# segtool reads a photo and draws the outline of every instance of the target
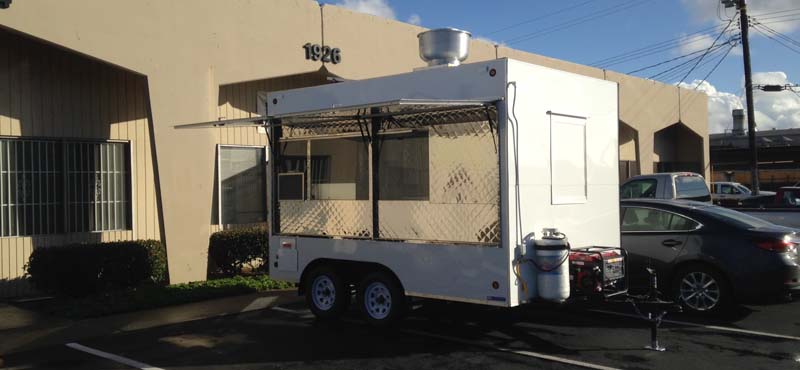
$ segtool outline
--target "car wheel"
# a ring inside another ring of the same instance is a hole
[[[351,299],[350,290],[336,271],[327,267],[320,267],[315,269],[311,272],[306,280],[306,302],[313,314],[320,319],[331,319],[338,318],[346,311]]]
[[[700,264],[686,267],[677,272],[673,281],[673,289],[675,300],[678,303],[688,312],[700,314],[710,314],[717,313],[727,307],[731,300],[731,290],[725,277],[716,270]]]
[[[395,321],[405,313],[407,306],[407,301],[404,291],[398,282],[391,275],[381,272],[372,273],[365,277],[359,285],[357,299],[360,305],[365,318],[370,324],[378,326],[385,326]]]

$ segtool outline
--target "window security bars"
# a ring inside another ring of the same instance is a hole
[[[120,230],[131,229],[130,162],[129,143],[80,142],[16,139],[0,139],[0,236],[18,236],[56,234],[66,232],[90,232]]]

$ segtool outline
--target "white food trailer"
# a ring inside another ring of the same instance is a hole
[[[313,312],[321,317],[339,315],[350,302],[352,286],[357,290],[357,302],[371,321],[391,319],[405,297],[421,297],[511,307],[539,298],[535,265],[521,262],[533,253],[525,236],[555,227],[568,237],[572,248],[619,245],[617,84],[505,58],[452,67],[439,66],[391,76],[276,92],[267,95],[271,139],[270,274],[272,278],[299,283]]]
[[[371,323],[386,323],[402,313],[408,296],[511,307],[542,298],[561,301],[570,293],[565,269],[550,270],[535,263],[533,240],[542,238],[542,229],[555,228],[568,237],[570,247],[620,246],[618,188],[618,96],[616,83],[504,58],[455,66],[465,53],[442,64],[397,75],[268,93],[266,125],[270,137],[269,184],[270,253],[269,264],[271,278],[298,283],[314,315],[333,318],[347,309],[355,290],[357,303]],[[466,45],[461,31],[446,30],[444,36]],[[557,295],[542,292],[555,284]],[[421,56],[428,57],[426,47],[421,41]]]

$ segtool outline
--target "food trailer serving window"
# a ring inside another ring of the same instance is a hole
[[[381,200],[429,200],[429,143],[427,131],[402,134],[385,135],[381,137],[380,152],[379,174],[378,179],[380,188],[379,193]]]
[[[494,104],[468,102],[442,104],[388,104],[280,117],[280,129],[275,131],[279,149],[277,175],[279,189],[277,209],[280,234],[363,238],[404,241],[450,242],[495,245],[499,243],[499,153],[496,127],[497,113]]]

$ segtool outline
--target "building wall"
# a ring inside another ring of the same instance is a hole
[[[17,1],[8,9],[0,10],[0,25],[139,74],[150,104],[142,120],[150,124],[157,156],[156,189],[162,203],[163,234],[168,250],[171,280],[176,283],[206,278],[208,233],[216,229],[208,222],[214,209],[215,144],[263,143],[254,129],[176,130],[175,125],[253,114],[258,81],[272,81],[265,89],[297,87],[303,82],[290,82],[296,76],[318,75],[310,84],[322,82],[321,77],[329,73],[351,79],[357,79],[406,72],[425,64],[418,58],[417,33],[423,30],[419,27],[305,0],[258,1],[234,0],[224,3],[212,0],[135,2],[119,0],[87,0],[79,2],[52,1]],[[638,132],[639,160],[643,174],[651,171],[654,155],[654,132],[680,122],[702,137],[707,137],[705,95],[672,86],[472,40],[469,62],[505,57],[618,82],[620,93],[620,120]],[[302,45],[309,42],[342,48],[342,63],[334,65],[305,60]],[[708,143],[704,140],[704,162],[708,161]]]
[[[154,176],[147,109],[148,101],[145,78],[134,73],[26,38],[6,30],[0,30],[0,136],[5,137],[88,139],[93,140],[117,140],[129,142],[132,150],[131,158],[133,214],[133,230],[0,238],[0,296],[25,294],[29,288],[19,279],[24,275],[23,267],[34,248],[60,244],[139,239],[158,239],[160,235],[155,193]]]

